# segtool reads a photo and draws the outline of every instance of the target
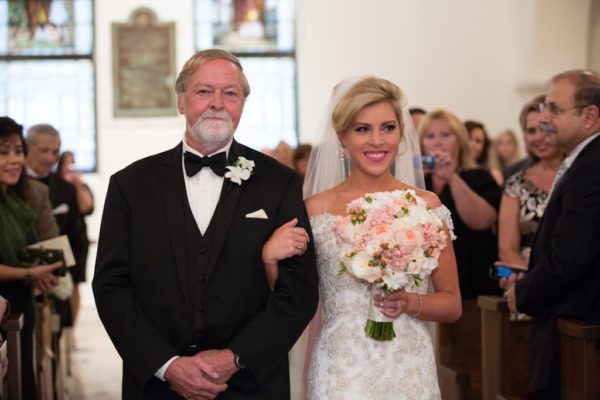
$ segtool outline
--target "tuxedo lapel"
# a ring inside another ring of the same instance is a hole
[[[249,183],[242,181],[241,186],[229,179],[225,178],[221,192],[220,197],[213,219],[215,226],[211,253],[210,255],[207,276],[210,277],[221,252],[236,210],[244,185]],[[232,165],[237,158],[245,155],[244,148],[234,140],[229,151],[228,161],[228,165]]]
[[[168,228],[169,238],[174,254],[177,271],[181,287],[185,302],[189,305],[189,294],[187,288],[189,279],[186,266],[185,213],[186,192],[181,162],[182,152],[182,145],[181,143],[171,151],[166,154],[159,176],[161,191]]]

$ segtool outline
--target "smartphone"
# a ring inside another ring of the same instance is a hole
[[[429,170],[434,169],[436,161],[434,156],[428,155],[423,155],[421,156],[422,166],[424,170]]]
[[[512,274],[517,274],[521,272],[526,273],[527,271],[524,266],[502,262],[504,261],[496,261],[490,268],[489,274],[492,279],[496,279],[507,278]]]

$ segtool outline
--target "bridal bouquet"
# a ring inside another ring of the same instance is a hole
[[[341,246],[339,257],[340,263],[340,274],[348,273],[377,287],[387,295],[398,289],[416,290],[422,282],[438,265],[438,259],[447,242],[447,237],[442,220],[426,202],[415,194],[414,190],[397,190],[392,192],[380,192],[368,194],[349,203],[346,208],[346,215],[338,221],[335,228],[336,237]],[[395,336],[392,320],[384,316],[371,303],[368,320],[365,329],[366,336],[379,340],[392,340]]]

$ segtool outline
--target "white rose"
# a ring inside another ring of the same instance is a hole
[[[361,252],[353,257],[350,263],[349,268],[353,275],[360,279],[365,280],[369,282],[373,282],[379,278],[381,274],[379,267],[372,267],[368,265],[370,257],[363,252]]]
[[[409,275],[402,273],[394,273],[392,274],[387,274],[383,276],[383,280],[387,287],[391,290],[396,290],[405,287],[409,282]]]

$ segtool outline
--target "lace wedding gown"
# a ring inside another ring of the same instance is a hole
[[[440,399],[440,394],[437,379],[436,365],[431,337],[426,322],[416,319],[404,314],[394,321],[395,338],[390,341],[377,341],[365,336],[364,329],[372,296],[366,283],[347,273],[338,276],[339,264],[338,256],[339,248],[333,229],[338,216],[330,214],[312,216],[310,220],[314,237],[320,281],[320,294],[323,307],[323,317],[322,326],[313,350],[308,379],[308,400],[365,400]],[[430,278],[426,278],[420,288],[420,293],[426,293]]]

